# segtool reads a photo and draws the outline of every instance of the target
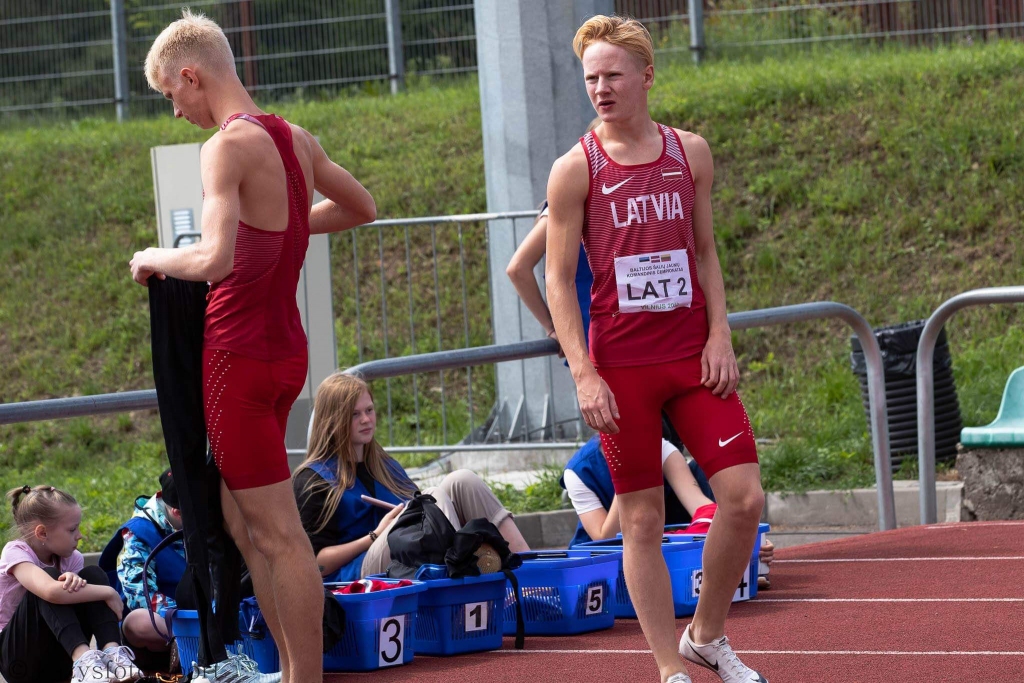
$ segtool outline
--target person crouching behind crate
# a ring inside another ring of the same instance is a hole
[[[567,464],[560,483],[565,490],[579,518],[578,526],[569,547],[588,541],[612,538],[622,531],[610,471],[601,448],[599,436],[594,436],[577,451]],[[687,524],[686,533],[707,534],[718,506],[714,502],[714,495],[707,478],[696,462],[686,460],[679,447],[670,440],[662,438],[662,465],[665,482],[664,490],[665,496],[666,526]],[[770,587],[769,567],[773,559],[774,545],[765,538],[760,552],[759,589]]]
[[[350,581],[386,571],[391,559],[386,536],[417,488],[400,464],[388,455],[374,437],[377,419],[370,387],[361,378],[337,373],[325,379],[318,389],[307,456],[293,474],[293,486],[303,526],[310,538],[324,582]],[[439,507],[457,530],[473,519],[484,518],[496,526],[513,553],[530,550],[512,516],[478,475],[465,469],[449,473],[437,486],[424,491],[436,499]]]
[[[121,628],[125,643],[133,648],[140,666],[147,671],[172,671],[178,667],[171,660],[167,626],[158,612],[161,608],[175,608],[177,588],[186,568],[184,545],[180,539],[169,544],[145,565],[155,547],[173,533],[183,529],[176,485],[169,468],[159,476],[161,490],[151,497],[140,496],[136,501],[133,516],[119,528],[102,553],[99,563],[123,598],[125,613]]]

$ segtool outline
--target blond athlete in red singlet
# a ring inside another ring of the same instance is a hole
[[[310,543],[303,530],[291,486],[283,437],[288,413],[306,378],[306,341],[296,303],[296,289],[310,234],[339,231],[373,221],[377,212],[371,195],[346,171],[330,160],[309,132],[257,107],[238,79],[229,43],[217,23],[187,11],[157,37],[146,59],[148,84],[173,102],[175,116],[205,129],[221,129],[201,147],[201,169],[204,194],[201,243],[178,249],[147,249],[135,254],[130,264],[134,280],[143,285],[152,274],[211,283],[204,333],[204,406],[212,451],[223,481],[221,496],[227,525],[251,572],[259,604],[280,650],[283,682],[312,683],[322,681],[322,629],[323,588]],[[312,207],[313,189],[328,199]],[[220,681],[219,670],[205,676]]]
[[[556,332],[573,374],[583,418],[599,432],[616,491],[624,540],[624,568],[629,592],[665,683],[689,683],[683,659],[714,671],[726,683],[763,682],[765,678],[739,661],[723,633],[731,599],[749,563],[764,500],[753,433],[736,389],[738,372],[727,321],[723,279],[714,243],[710,197],[714,169],[708,143],[697,135],[653,122],[648,112],[647,95],[654,82],[653,47],[649,34],[638,21],[597,15],[580,27],[574,41],[592,104],[603,122],[553,165],[548,187],[547,293]],[[690,452],[707,474],[719,505],[704,550],[704,579],[696,612],[676,649],[670,581],[660,546],[665,516],[660,451],[660,413],[664,409]],[[593,274],[589,357],[584,341],[574,277],[581,237]]]

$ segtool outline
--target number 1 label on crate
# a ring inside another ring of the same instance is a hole
[[[585,611],[585,616],[589,616],[602,613],[604,604],[604,586],[602,585],[588,587],[586,597],[587,599]]]
[[[379,660],[378,664],[381,668],[401,664],[403,660],[404,649],[404,617],[391,617],[380,620],[379,645]]]
[[[487,630],[489,621],[488,616],[489,602],[479,602],[477,603],[470,603],[465,605],[465,632],[471,632]]]

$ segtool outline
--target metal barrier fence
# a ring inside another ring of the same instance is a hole
[[[933,524],[937,522],[934,407],[934,371],[933,367],[934,351],[939,334],[947,320],[956,312],[966,307],[989,304],[1019,303],[1024,302],[1024,286],[976,289],[963,293],[949,299],[936,309],[928,319],[922,332],[917,351],[916,368],[917,383],[916,390],[918,413],[917,417],[920,497],[921,524]]]
[[[142,115],[166,106],[161,96],[148,90],[141,64],[154,37],[187,6],[207,14],[223,26],[234,51],[240,78],[262,100],[330,97],[354,87],[371,92],[397,91],[407,77],[440,77],[475,72],[477,61],[473,3],[466,0],[211,0],[178,1],[148,0],[10,0],[0,4],[0,114],[59,112],[73,117],[116,109],[120,120],[130,111]],[[878,46],[892,40],[911,45],[1024,37],[1024,5],[1018,0],[787,0],[615,0],[616,11],[640,18],[649,27],[661,62],[694,53],[724,56],[774,53],[786,45],[815,45],[856,42]],[[699,15],[691,26],[690,14]]]
[[[818,302],[729,314],[729,325],[736,330],[836,317],[849,324],[860,341],[867,361],[872,440],[875,466],[880,526],[881,530],[894,529],[896,524],[883,367],[880,348],[868,323],[857,311],[848,306],[832,302]],[[462,349],[371,361],[350,368],[346,372],[359,374],[368,380],[393,378],[416,373],[440,372],[479,365],[551,355],[557,352],[557,344],[551,340],[536,340],[514,344]],[[156,407],[155,391],[100,396],[37,401],[0,405],[0,425],[13,423]],[[434,446],[423,450],[446,451],[448,447]]]

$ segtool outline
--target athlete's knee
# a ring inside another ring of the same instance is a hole
[[[293,556],[309,555],[312,559],[313,553],[311,544],[300,523],[296,529],[282,520],[264,524],[256,524],[249,527],[248,536],[255,550],[268,559]]]
[[[629,509],[620,509],[620,522],[624,538],[633,543],[644,543],[660,545],[664,529],[664,513],[654,508],[646,506],[636,506]]]
[[[763,490],[759,482],[755,480],[746,480],[735,483],[721,491],[717,497],[718,509],[730,515],[745,518],[760,518],[764,507],[765,497]]]

